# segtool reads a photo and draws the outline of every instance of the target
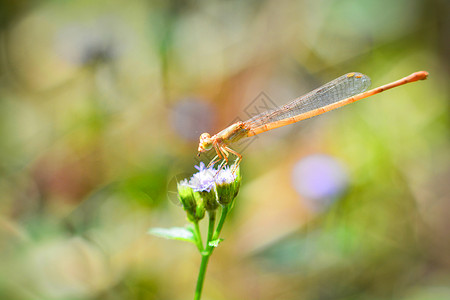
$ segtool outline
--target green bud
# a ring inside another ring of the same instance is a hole
[[[204,218],[205,214],[205,203],[203,198],[201,197],[199,192],[195,192],[195,197],[197,205],[196,204],[196,209],[195,216],[196,220],[200,220]]]
[[[194,213],[195,211],[196,203],[194,195],[193,189],[187,185],[187,181],[182,181],[177,184],[178,193],[178,197],[184,209],[185,210],[189,213]]]
[[[222,172],[228,172],[228,174],[225,173],[221,179],[217,184],[216,182],[216,187],[218,198],[218,202],[223,206],[230,205],[237,195],[239,191],[241,181],[240,168],[237,168],[234,175],[230,169]]]
[[[214,189],[211,189],[211,192],[203,191],[198,192],[204,201],[205,205],[205,209],[208,211],[212,211],[216,210],[219,206],[219,202],[218,204],[217,199],[216,193]]]
[[[201,220],[204,216],[204,207],[203,203],[199,203],[199,198],[193,190],[187,183],[187,179],[177,184],[178,192],[178,197],[182,205],[184,210],[186,211],[187,217],[191,221],[196,221]],[[203,208],[203,213],[202,211]]]

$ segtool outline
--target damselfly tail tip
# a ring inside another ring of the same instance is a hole
[[[417,71],[419,72],[415,72],[410,75],[406,77],[405,76],[406,82],[406,83],[413,82],[420,80],[426,80],[429,74],[427,71]]]
[[[420,78],[420,80],[424,80],[427,79],[427,78],[429,74],[427,71],[419,71],[421,72],[417,72]]]

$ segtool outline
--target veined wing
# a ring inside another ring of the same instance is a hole
[[[363,74],[354,72],[343,75],[332,81],[306,94],[277,109],[262,113],[246,121],[245,124],[250,128],[255,128],[270,123],[290,118],[322,107],[342,100],[363,92],[370,86],[371,82],[370,78]]]

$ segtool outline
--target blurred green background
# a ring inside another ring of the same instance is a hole
[[[216,133],[237,119],[248,119],[248,110],[259,106],[262,94],[279,106],[347,72],[358,71],[371,76],[373,88],[423,69],[430,73],[428,80],[404,86],[310,120],[261,135],[236,148],[243,153],[241,190],[234,209],[222,233],[225,240],[213,254],[207,274],[203,299],[450,299],[450,174],[449,135],[450,9],[447,0],[389,0],[220,1],[49,1],[1,0],[0,9],[0,299],[191,299],[201,258],[192,244],[155,238],[146,234],[149,227],[183,226],[186,222],[184,213],[174,198],[175,181],[195,172],[198,137],[202,132]]]

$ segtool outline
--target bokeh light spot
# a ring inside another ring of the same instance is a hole
[[[346,189],[348,185],[348,175],[344,166],[338,161],[331,156],[320,154],[315,154],[303,158],[296,163],[293,169],[292,176],[292,182],[295,189],[307,202],[312,210],[318,210],[320,211],[326,208],[336,200]]]
[[[202,132],[211,132],[213,126],[213,122],[215,118],[215,111],[211,105],[198,99],[189,98],[179,101],[174,107],[171,114],[171,123],[176,132],[183,138],[190,141],[197,140]]]

